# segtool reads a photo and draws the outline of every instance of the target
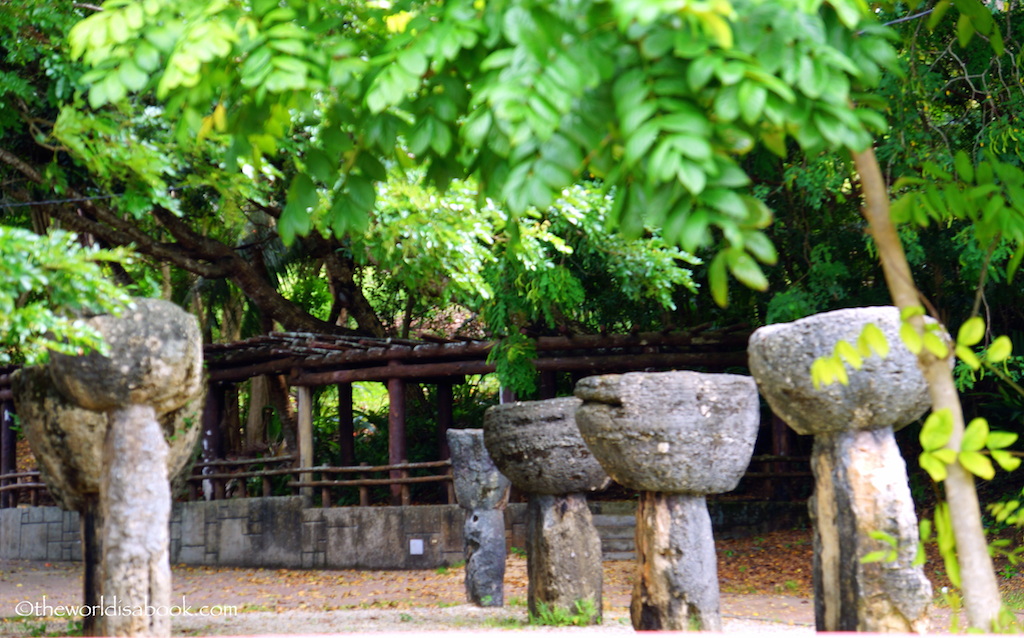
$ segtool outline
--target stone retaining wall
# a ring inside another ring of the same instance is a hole
[[[170,525],[171,561],[175,564],[290,568],[427,569],[453,564],[463,560],[463,525],[465,512],[455,505],[385,507],[302,508],[302,497],[271,497],[202,502],[174,503]],[[78,515],[55,507],[23,507],[0,510],[0,559],[55,561],[81,561]],[[726,537],[760,533],[807,524],[805,503],[715,503],[708,502],[716,537]],[[591,502],[606,559],[631,559],[634,502]],[[505,514],[508,547],[525,548],[525,503],[509,504]]]

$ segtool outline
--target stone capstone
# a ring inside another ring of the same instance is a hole
[[[493,406],[486,411],[484,418],[484,437],[487,450],[502,473],[518,488],[528,493],[553,495],[601,491],[610,484],[610,479],[585,444],[576,425],[575,412],[581,401],[574,396],[540,401],[518,402]]]
[[[446,433],[452,460],[454,489],[457,501],[461,507],[471,510],[496,508],[507,500],[510,483],[508,479],[500,472],[487,452],[482,429],[449,429]]]
[[[898,429],[918,419],[930,406],[927,385],[917,366],[916,356],[907,349],[899,335],[901,322],[898,308],[885,306],[846,309],[823,313],[788,323],[770,325],[758,329],[751,335],[748,349],[750,369],[761,392],[777,415],[799,434],[811,434],[892,427]],[[866,358],[860,370],[847,366],[849,381],[847,385],[837,383],[815,389],[811,376],[811,367],[816,358],[832,355],[836,343],[843,339],[854,346],[865,325],[871,323],[878,327],[888,340],[889,352],[885,359],[875,354]]]
[[[135,299],[132,307],[122,316],[101,315],[89,319],[88,323],[101,333],[109,349],[106,355],[95,352],[82,356],[71,356],[52,353],[49,367],[54,381],[63,395],[81,407],[102,412],[130,405],[151,405],[158,417],[179,407],[199,393],[202,385],[202,339],[196,319],[172,303],[156,299]]]
[[[46,368],[37,366],[20,369],[12,376],[12,391],[24,434],[39,465],[41,474],[57,504],[67,510],[83,512],[88,495],[98,497],[103,466],[102,451],[108,425],[108,415],[76,406],[58,392]]]
[[[629,488],[644,491],[701,494],[721,493],[734,489],[748,466],[759,426],[759,402],[754,380],[747,376],[673,371],[653,373],[634,373],[588,377],[579,381],[574,394],[583,401],[576,413],[577,424],[583,439],[609,475],[617,482]]]
[[[41,474],[56,502],[64,509],[83,512],[85,498],[98,495],[103,465],[102,453],[109,423],[109,415],[79,407],[58,391],[46,367],[34,366],[16,371],[12,378],[12,391],[26,438],[40,466]],[[184,481],[201,433],[201,414],[205,394],[203,385],[199,393],[180,407],[161,416],[159,420],[164,437],[169,446],[167,457],[167,474],[172,481]]]

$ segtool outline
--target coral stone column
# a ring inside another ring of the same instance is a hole
[[[88,322],[102,334],[109,351],[106,356],[97,353],[76,357],[53,354],[48,369],[59,393],[78,406],[107,415],[108,425],[102,450],[98,499],[103,519],[103,603],[130,609],[134,613],[103,616],[104,635],[170,636],[171,616],[147,611],[170,608],[171,584],[168,535],[171,504],[169,468],[175,465],[167,439],[174,435],[178,423],[202,395],[202,340],[196,319],[170,302],[139,298],[123,317],[97,316]]]
[[[905,348],[899,336],[899,311],[891,306],[840,310],[816,315],[790,323],[767,326],[752,334],[749,347],[750,369],[773,411],[798,433],[815,435],[811,464],[816,488],[809,507],[814,524],[814,576],[816,628],[820,631],[920,632],[928,630],[927,611],[932,589],[920,566],[913,565],[918,543],[917,521],[903,461],[892,432],[922,416],[930,404],[926,384],[917,367],[916,357]],[[886,358],[866,357],[860,370],[848,369],[849,385],[836,383],[816,390],[809,371],[815,358],[831,355],[838,340],[855,343],[864,326],[872,323],[884,332],[891,350]],[[888,544],[870,537],[871,532],[883,532],[897,543],[896,561],[861,563],[866,553],[889,548]]]
[[[575,394],[584,401],[575,414],[582,438],[614,481],[641,492],[638,506],[636,533],[637,573],[631,604],[631,619],[636,630],[721,630],[719,594],[713,536],[705,495],[733,490],[749,464],[759,425],[758,397],[754,381],[747,376],[680,372],[634,373],[588,377],[577,383]]]
[[[592,623],[601,621],[603,572],[601,543],[586,501],[586,493],[605,489],[611,481],[590,453],[580,436],[574,417],[579,400],[572,397],[498,405],[488,409],[484,419],[484,435],[487,449],[496,464],[516,487],[529,495],[527,514],[528,603],[531,614],[538,615],[542,607],[563,609],[578,614],[580,604],[591,604],[593,608]]]
[[[483,429],[449,429],[446,434],[452,460],[454,486],[457,502],[466,512],[464,535],[466,561],[465,570],[465,583],[467,599],[476,605],[499,607],[503,605],[503,581],[505,572],[506,548],[504,509],[507,502],[510,483],[498,470],[484,446]]]

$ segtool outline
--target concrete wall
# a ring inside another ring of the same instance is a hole
[[[466,514],[456,505],[385,507],[304,508],[302,497],[271,497],[174,504],[170,529],[171,561],[176,564],[286,568],[422,569],[450,565],[463,560],[463,526]],[[58,561],[81,560],[78,514],[50,507],[0,509],[0,559],[16,559]],[[807,525],[807,512],[805,503],[758,503],[712,500],[708,504],[715,536],[721,539]],[[591,507],[607,560],[633,558],[634,502],[591,502]],[[525,547],[525,503],[509,504],[505,516],[508,547]]]
[[[466,514],[457,506],[304,508],[302,497],[271,497],[202,502],[174,503],[170,531],[170,561],[194,565],[299,568],[421,569],[450,565],[463,560],[463,526]],[[16,559],[56,561],[81,560],[78,514],[50,507],[0,509],[0,559]],[[525,505],[512,503],[506,511],[506,527],[510,546],[525,547]]]

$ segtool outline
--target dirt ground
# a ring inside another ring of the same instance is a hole
[[[174,594],[172,604],[192,611],[194,615],[174,618],[174,635],[316,633],[434,631],[457,628],[469,629],[522,628],[528,621],[526,609],[526,560],[520,556],[510,556],[507,564],[504,608],[481,609],[465,604],[462,567],[409,571],[305,570],[217,568],[176,565],[173,570]],[[811,596],[811,542],[808,530],[795,530],[742,539],[717,541],[722,612],[726,631],[785,631],[789,633],[813,633],[814,614]],[[44,563],[24,561],[0,561],[0,636],[60,635],[69,631],[67,618],[51,618],[43,628],[43,618],[60,606],[81,603],[81,565],[77,563]],[[628,617],[634,563],[627,561],[605,562],[604,587],[604,625],[602,632],[632,631]],[[949,627],[949,610],[938,607],[933,618],[933,630],[941,631]]]

